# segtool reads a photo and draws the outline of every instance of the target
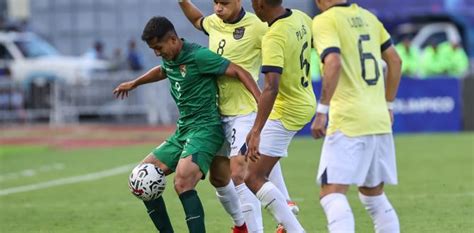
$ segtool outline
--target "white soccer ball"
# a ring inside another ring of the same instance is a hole
[[[140,199],[144,201],[149,201],[157,198],[161,196],[165,189],[166,183],[165,175],[163,171],[159,168],[155,167],[154,165],[149,163],[144,163],[146,164],[141,164],[135,167],[132,171],[129,178],[129,188],[133,195]]]

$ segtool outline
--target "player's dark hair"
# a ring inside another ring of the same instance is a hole
[[[148,21],[144,29],[142,34],[141,39],[147,43],[156,38],[160,41],[166,37],[168,33],[173,33],[174,35],[178,35],[177,34],[173,25],[166,17],[159,16],[155,16]]]
[[[281,5],[282,5],[282,0],[265,0],[265,3],[273,7],[277,7]]]

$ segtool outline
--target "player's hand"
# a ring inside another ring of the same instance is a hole
[[[394,120],[394,115],[393,110],[390,110],[389,108],[389,113],[392,126],[393,126]]]
[[[245,159],[247,162],[249,158],[252,162],[256,162],[259,158],[260,154],[259,150],[260,138],[260,134],[255,132],[250,131],[250,132],[247,136],[246,141],[247,147],[247,151],[245,155]]]
[[[128,82],[124,82],[122,83],[114,89],[113,94],[116,95],[116,98],[120,98],[123,99],[126,97],[128,97],[128,92],[134,89],[135,87],[134,81],[130,81]]]
[[[311,133],[314,138],[317,139],[324,137],[326,134],[326,128],[327,118],[327,114],[317,113],[315,118],[312,123],[311,128]]]

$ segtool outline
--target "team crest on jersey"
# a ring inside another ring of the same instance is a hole
[[[180,72],[183,78],[184,77],[186,76],[186,65],[180,65],[179,68]]]
[[[240,39],[244,36],[245,30],[245,28],[243,27],[238,27],[240,28],[236,28],[233,33],[233,36],[235,40],[239,40]]]

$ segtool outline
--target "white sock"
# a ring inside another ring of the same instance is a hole
[[[340,193],[332,193],[323,197],[320,201],[326,215],[328,223],[328,229],[330,233],[351,233],[355,232],[355,227],[353,214],[349,204],[345,195]]]
[[[266,182],[260,189],[256,194],[257,198],[261,201],[262,206],[270,212],[274,218],[278,223],[282,224],[288,233],[304,233],[304,229],[288,207],[286,201],[284,197],[274,184],[270,182]]]
[[[395,210],[389,201],[384,193],[378,196],[366,196],[359,192],[359,197],[362,203],[372,219],[376,233],[399,233],[400,231],[399,220]]]
[[[283,177],[281,168],[279,160],[274,166],[269,175],[269,181],[273,183],[280,191],[284,196],[287,201],[291,200],[287,189],[286,184]]]
[[[240,203],[239,198],[232,180],[231,180],[228,185],[227,185],[223,187],[217,187],[216,190],[216,194],[219,200],[226,211],[232,218],[234,222],[234,225],[238,226],[242,226],[244,223],[244,217],[240,207]]]
[[[260,202],[255,195],[248,188],[245,183],[235,186],[240,199],[241,207],[249,233],[263,233],[264,231],[262,215]]]

